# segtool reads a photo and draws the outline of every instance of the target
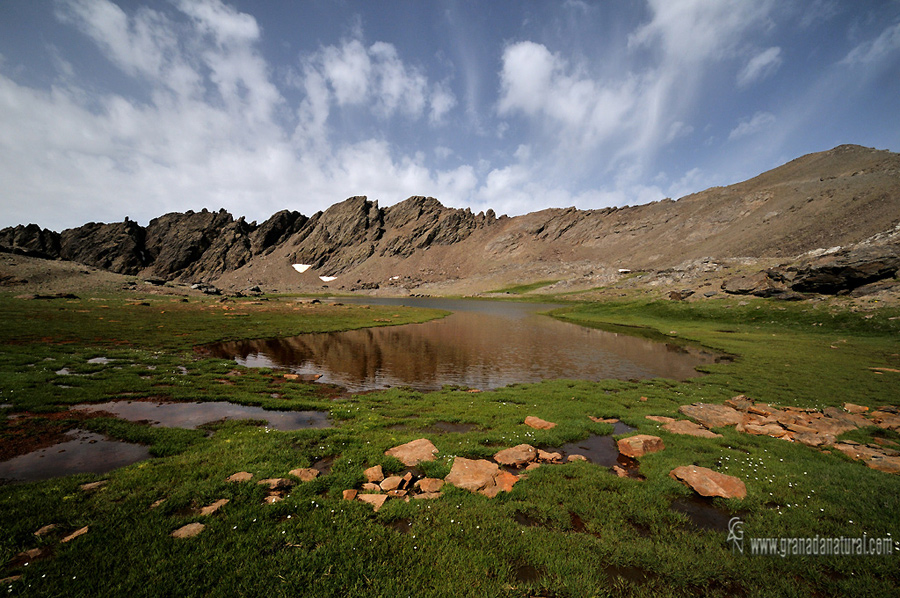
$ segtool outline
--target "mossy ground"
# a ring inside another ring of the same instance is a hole
[[[820,407],[851,402],[869,406],[900,404],[900,374],[870,368],[900,369],[900,312],[885,309],[859,315],[820,304],[634,302],[585,304],[557,312],[557,317],[597,327],[628,326],[630,331],[709,346],[734,356],[734,362],[705,366],[706,376],[685,381],[551,381],[475,393],[450,388],[428,394],[400,388],[349,396],[320,386],[289,381],[269,370],[236,368],[233,362],[207,358],[193,347],[216,340],[275,336],[422,320],[439,314],[393,307],[302,305],[289,298],[221,303],[209,300],[109,297],[29,302],[0,296],[0,402],[7,413],[25,412],[48,418],[75,403],[158,396],[169,400],[230,401],[269,408],[331,411],[335,428],[277,433],[246,422],[224,422],[199,430],[169,430],[104,418],[71,424],[150,445],[155,458],[103,475],[80,475],[34,483],[0,486],[0,564],[29,549],[46,546],[53,556],[25,564],[0,566],[0,577],[22,575],[0,589],[6,595],[79,596],[600,596],[612,595],[886,596],[900,586],[900,546],[889,557],[753,557],[733,554],[724,533],[698,528],[669,504],[692,493],[667,475],[673,467],[693,463],[742,477],[749,491],[744,501],[715,500],[715,506],[743,517],[745,537],[900,536],[900,477],[878,472],[838,455],[779,440],[722,429],[723,438],[701,439],[664,433],[644,415],[676,415],[678,406],[696,401],[719,402],[740,393],[774,404]],[[588,462],[542,467],[494,500],[449,487],[438,500],[390,501],[376,514],[365,504],[342,501],[341,490],[361,484],[363,467],[378,464],[393,472],[403,468],[383,450],[423,435],[440,449],[439,459],[422,467],[430,477],[447,475],[453,456],[484,457],[522,442],[549,448],[595,433],[610,434],[612,426],[590,422],[587,416],[619,418],[640,432],[661,435],[668,448],[639,460],[646,481],[619,478]],[[251,471],[256,479],[279,476],[334,456],[332,472],[296,487],[283,502],[264,506],[265,489],[254,483],[230,484],[224,478],[237,471]],[[65,544],[32,533],[50,522],[67,532],[89,525],[89,533]],[[168,534],[193,520],[208,525],[195,539],[175,540]],[[870,427],[846,435],[860,442],[879,436],[898,441],[898,434]],[[535,431],[521,424],[527,414],[559,423],[552,431]],[[231,501],[213,516],[199,517],[195,510],[224,497]],[[442,433],[438,422],[473,423],[470,432]],[[100,490],[82,492],[79,483],[109,479]],[[0,421],[0,436],[8,438],[12,423]],[[93,357],[107,357],[109,364],[87,364]],[[406,520],[403,534],[388,524]]]

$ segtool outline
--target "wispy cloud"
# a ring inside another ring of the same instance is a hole
[[[781,51],[781,47],[771,47],[757,54],[751,58],[737,76],[737,83],[739,87],[747,87],[756,82],[774,74],[782,63]]]
[[[760,132],[770,127],[776,122],[776,118],[772,113],[760,111],[756,113],[748,119],[743,120],[729,133],[728,140],[734,140],[752,135]]]

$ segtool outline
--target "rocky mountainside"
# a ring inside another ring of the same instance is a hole
[[[0,229],[0,250],[44,258],[70,260],[118,273],[186,283],[201,282],[236,291],[257,285],[267,290],[317,291],[327,284],[332,290],[366,290],[394,294],[483,292],[506,285],[555,280],[554,290],[590,288],[620,280],[623,271],[664,273],[714,270],[729,260],[748,266],[743,280],[732,280],[727,291],[763,294],[786,292],[836,292],[892,278],[900,265],[900,154],[847,145],[803,157],[739,184],[711,189],[682,198],[629,207],[597,210],[549,209],[512,218],[445,207],[433,198],[413,197],[385,209],[364,197],[352,197],[310,217],[284,210],[258,225],[224,212],[171,213],[152,220],[146,228],[129,221],[107,224],[92,223],[57,233],[31,225]],[[292,264],[310,265],[307,272],[299,273]]]

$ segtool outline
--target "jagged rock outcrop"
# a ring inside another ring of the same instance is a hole
[[[283,242],[303,228],[309,219],[297,211],[282,210],[273,215],[250,233],[250,248],[253,255],[264,254]]]
[[[0,251],[47,259],[55,259],[59,257],[60,250],[59,233],[45,229],[41,229],[37,224],[29,224],[10,227],[0,230]]]
[[[149,266],[143,274],[168,279],[177,278],[182,275],[186,269],[199,260],[206,250],[213,244],[224,228],[234,222],[232,216],[225,211],[211,212],[204,209],[200,212],[172,213],[151,220],[146,230],[146,249]]]
[[[136,274],[147,265],[147,256],[144,250],[145,231],[137,223],[128,220],[118,223],[89,223],[77,228],[64,230],[60,235],[60,258],[89,265],[119,273],[132,275]]]
[[[875,282],[894,277],[900,269],[900,243],[890,245],[864,245],[842,250],[832,254],[805,261],[787,268],[787,273],[790,277],[790,286],[794,291],[830,294],[851,290]]]

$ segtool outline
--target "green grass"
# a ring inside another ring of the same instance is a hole
[[[169,430],[104,418],[77,423],[112,437],[149,444],[154,458],[100,476],[86,474],[28,484],[0,486],[0,564],[29,548],[50,547],[54,556],[15,567],[0,565],[0,577],[22,575],[0,589],[10,596],[505,596],[886,596],[900,585],[899,546],[890,557],[751,557],[732,554],[724,533],[698,528],[669,504],[692,493],[667,475],[676,466],[694,463],[742,477],[749,491],[744,501],[715,500],[726,513],[741,513],[746,537],[900,535],[900,479],[831,453],[771,438],[720,430],[723,438],[703,439],[667,434],[645,415],[675,415],[680,405],[696,401],[719,402],[740,393],[774,404],[824,407],[850,402],[871,406],[900,404],[900,374],[873,372],[872,367],[900,368],[900,314],[896,309],[855,314],[823,304],[637,302],[584,304],[556,312],[564,320],[673,342],[703,345],[733,355],[734,361],[705,366],[706,376],[688,380],[602,381],[558,380],[473,393],[451,388],[429,394],[398,388],[335,399],[317,385],[289,382],[269,370],[236,368],[233,362],[207,358],[193,347],[213,341],[416,321],[435,316],[432,312],[402,308],[300,306],[288,298],[220,304],[210,300],[145,299],[151,306],[131,305],[123,296],[73,301],[22,301],[0,297],[0,402],[7,413],[59,411],[72,404],[153,395],[174,400],[225,400],[277,409],[330,410],[335,428],[278,433],[243,422],[223,422],[198,430]],[[640,432],[662,436],[667,449],[640,459],[644,481],[619,478],[587,462],[542,467],[493,500],[450,487],[439,500],[388,501],[378,514],[365,504],[341,501],[341,490],[361,483],[363,468],[377,464],[395,473],[403,467],[384,450],[425,435],[440,449],[437,460],[422,466],[428,476],[446,476],[455,456],[481,458],[523,442],[550,448],[593,434],[610,434],[612,426],[590,422],[588,416],[619,418]],[[278,476],[334,456],[332,473],[296,487],[282,503],[264,506],[265,491],[255,483],[227,484],[226,476],[245,469],[258,479]],[[66,533],[87,525],[89,533],[64,545],[57,537],[35,538],[34,530],[54,522]],[[189,522],[203,522],[208,528],[195,539],[173,540],[168,534]],[[877,437],[899,440],[899,434],[869,427],[844,436],[861,443]],[[521,424],[527,414],[559,423],[553,430],[535,431]],[[230,501],[219,513],[203,518],[195,510],[224,497]],[[472,424],[466,433],[438,433],[439,421]],[[86,494],[78,484],[108,478],[103,488]],[[387,525],[403,518],[411,523],[404,535]],[[0,421],[0,439],[10,434],[13,421]],[[99,355],[113,360],[105,365],[86,362]]]

